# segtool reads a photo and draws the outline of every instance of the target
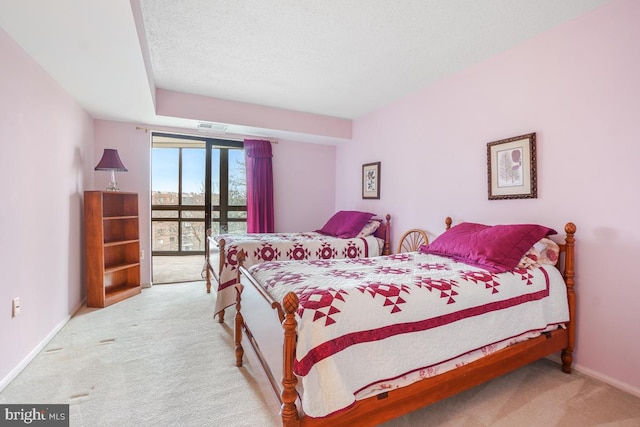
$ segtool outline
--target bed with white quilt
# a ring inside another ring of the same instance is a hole
[[[328,220],[323,227],[316,231],[289,233],[222,234],[208,238],[205,264],[207,289],[210,293],[212,278],[215,282],[217,295],[214,314],[222,324],[224,320],[224,309],[235,304],[236,294],[234,286],[237,282],[238,270],[237,254],[242,249],[245,254],[245,267],[267,261],[284,260],[308,260],[369,257],[390,254],[390,215],[386,215],[385,219],[377,218],[372,213],[357,211],[339,211]],[[218,270],[212,268],[211,255],[212,250],[218,251]]]
[[[247,268],[242,265],[244,253],[240,251],[235,324],[236,365],[241,366],[244,353],[243,341],[253,347],[280,401],[283,425],[375,425],[469,388],[545,356],[561,351],[562,371],[571,372],[575,332],[574,249],[575,224],[567,223],[565,241],[559,244],[550,238],[556,231],[536,224],[522,224],[490,226],[463,222],[448,230],[431,243],[414,252],[367,258],[264,262]]]

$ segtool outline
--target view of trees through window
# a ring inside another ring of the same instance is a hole
[[[246,233],[246,181],[244,153],[241,142],[216,140],[204,138],[179,137],[154,134],[152,153],[152,245],[153,255],[190,255],[204,253],[206,240],[206,228],[211,227],[214,235],[221,233]]]

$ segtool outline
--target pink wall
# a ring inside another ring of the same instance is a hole
[[[0,55],[2,62],[0,69],[0,135],[3,162],[0,170],[0,193],[3,197],[0,212],[0,270],[2,274],[0,289],[0,390],[67,320],[80,305],[84,297],[83,274],[83,237],[82,230],[83,192],[93,175],[84,162],[93,156],[93,123],[91,117],[38,66],[4,31],[0,28]],[[20,316],[11,319],[11,299],[20,297],[22,307]]]
[[[577,223],[577,269],[578,313],[576,367],[640,395],[640,350],[638,306],[640,287],[631,267],[640,259],[640,199],[637,186],[640,181],[638,130],[640,115],[640,25],[640,1],[618,0],[430,87],[424,89],[355,122],[353,142],[337,148],[337,183],[352,182],[351,186],[336,186],[336,208],[360,208],[393,213],[396,240],[404,229],[419,227],[429,230],[432,237],[442,233],[444,216],[459,220],[493,223],[534,222],[550,225],[561,232],[567,220]],[[486,142],[528,133],[537,132],[538,199],[487,201]],[[361,201],[359,182],[362,163],[382,160],[381,200]]]
[[[336,173],[335,167],[336,147],[332,145],[301,143],[281,140],[278,144],[272,145],[274,178],[275,228],[278,232],[312,231],[321,228],[325,223],[335,212],[334,190],[336,183],[335,179]]]

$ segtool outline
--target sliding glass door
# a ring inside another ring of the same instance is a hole
[[[188,136],[154,133],[152,137],[152,219],[152,253],[155,263],[156,257],[168,256],[175,257],[191,255],[204,255],[207,228],[212,228],[214,235],[223,232],[246,232],[246,186],[243,143],[239,141],[234,141]],[[154,265],[154,282],[160,282],[155,277],[156,270]],[[199,276],[184,280],[199,280]]]

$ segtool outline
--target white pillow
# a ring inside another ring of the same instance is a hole
[[[380,227],[381,223],[379,220],[377,220],[371,219],[373,220],[369,220],[369,221],[357,235],[356,237],[366,237],[373,234]]]

